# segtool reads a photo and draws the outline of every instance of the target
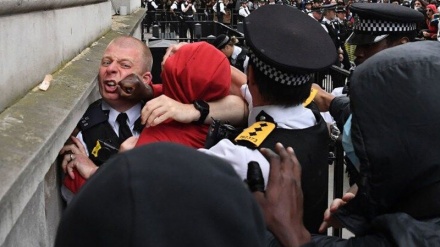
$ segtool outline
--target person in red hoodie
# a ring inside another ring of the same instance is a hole
[[[161,75],[163,83],[163,94],[175,100],[186,104],[205,105],[209,101],[215,101],[227,96],[230,92],[231,82],[231,71],[229,62],[225,56],[213,46],[205,42],[197,42],[182,46],[179,50],[167,59],[163,65],[163,69]],[[144,145],[150,143],[164,141],[178,143],[191,147],[198,148],[203,147],[208,131],[209,125],[200,121],[189,123],[181,123],[170,119],[159,125],[147,127],[143,129],[136,146]]]

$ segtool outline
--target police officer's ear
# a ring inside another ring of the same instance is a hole
[[[400,44],[405,44],[409,42],[409,38],[407,37],[402,37],[400,40]]]
[[[145,85],[149,85],[153,83],[152,82],[153,77],[151,73],[152,72],[145,72],[141,77],[143,82]]]

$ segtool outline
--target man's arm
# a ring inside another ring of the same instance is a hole
[[[345,123],[351,113],[350,103],[350,99],[345,96],[336,97],[322,89],[319,85],[313,83],[312,88],[317,89],[317,93],[314,99],[314,101],[318,107],[321,112],[329,111],[331,115],[335,120],[339,129],[342,130]]]
[[[350,102],[350,101],[349,97],[345,96],[338,96],[340,97],[335,97],[331,102],[330,104],[329,111],[332,116],[336,122],[339,129],[342,130],[344,125],[351,113]]]
[[[200,117],[200,112],[195,108],[193,104],[183,104],[164,95],[162,95],[149,101],[148,101],[142,110],[142,123],[148,126],[155,126],[169,119],[171,119],[183,123],[189,123],[197,121]],[[212,118],[228,121],[233,125],[241,125],[245,124],[247,120],[248,110],[246,103],[241,97],[233,95],[229,95],[215,102],[208,102],[210,111],[204,122],[205,124],[209,124],[212,122]]]
[[[324,112],[329,111],[330,106],[331,102],[335,97],[335,96],[327,92],[318,85],[314,83],[313,82],[312,87],[313,89],[317,90],[317,92],[315,96],[314,101],[318,107],[320,112]]]

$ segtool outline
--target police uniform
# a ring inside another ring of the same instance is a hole
[[[106,162],[109,158],[118,153],[120,145],[123,141],[119,139],[119,123],[117,122],[117,118],[120,113],[111,107],[101,99],[99,99],[90,105],[79,122],[77,126],[80,131],[77,135],[77,137],[84,146],[89,157],[95,165],[99,166]],[[133,136],[138,136],[144,127],[141,124],[140,113],[143,106],[139,103],[134,106],[125,112],[128,118],[127,123]],[[70,203],[76,193],[72,188],[68,188],[64,182],[61,188],[61,195],[66,202]],[[82,179],[77,177],[75,182],[70,182],[70,186],[76,183]]]
[[[305,6],[309,4],[312,5],[313,3],[313,1],[311,0],[306,0],[304,4],[304,7],[303,12],[307,14],[311,13],[312,10],[311,9],[307,9]]]
[[[123,142],[118,138],[119,129],[119,125],[116,120],[119,113],[101,99],[100,99],[91,104],[79,122],[78,127],[80,131],[76,137],[81,140],[87,151],[91,160],[98,166],[99,166],[111,157],[112,155],[117,153],[121,143]],[[128,116],[127,123],[134,136],[138,136],[143,127],[140,120],[140,113],[143,106],[139,103],[134,106],[125,112]]]
[[[234,141],[224,139],[208,150],[204,148],[200,151],[226,159],[235,169],[242,179],[246,178],[247,169],[249,161],[257,161],[261,167],[265,183],[267,183],[269,170],[269,163],[257,149],[262,147],[273,148],[276,142],[281,142],[286,146],[290,146],[294,148],[302,167],[303,185],[305,204],[304,218],[305,226],[312,232],[317,234],[323,213],[327,207],[328,167],[328,150],[329,134],[325,123],[320,114],[305,107],[301,104],[286,107],[279,105],[266,105],[254,107],[247,85],[243,85],[242,92],[248,104],[250,112],[248,120],[249,127],[236,137]],[[336,60],[336,52],[328,52],[334,50],[332,41],[318,23],[305,15],[299,10],[288,6],[280,5],[270,5],[256,10],[249,16],[244,24],[244,31],[253,68],[266,75],[274,83],[282,84],[282,87],[295,87],[309,84],[313,73],[328,68]],[[310,50],[314,50],[315,57],[310,55]],[[289,23],[280,27],[278,23]]]
[[[327,27],[323,24],[321,22],[322,20],[322,16],[323,10],[321,6],[312,6],[311,10],[312,11],[308,13],[308,17],[309,16],[315,20],[321,23],[321,27],[328,33],[328,31]],[[315,18],[314,14],[315,12],[320,13],[321,17],[319,17],[320,19]]]
[[[146,9],[147,7],[146,22],[147,31],[148,33],[150,32],[150,28],[153,23],[154,23],[155,19],[156,10],[158,7],[154,0],[147,0],[145,4]]]
[[[324,16],[321,22],[325,25],[327,29],[330,36],[334,43],[336,48],[340,47],[341,43],[339,37],[339,23],[336,18],[331,20]],[[336,4],[332,4],[328,5],[324,5],[321,7],[325,10],[323,11],[335,11],[336,7]]]
[[[343,55],[345,50],[343,47],[343,43],[340,36],[340,28],[341,30],[340,24],[335,15],[334,19],[328,19],[327,12],[332,11],[336,16],[336,4],[322,5],[325,14],[322,20],[322,24],[326,27],[330,36],[333,41],[335,48],[337,52],[348,58],[347,54]],[[339,87],[343,87],[345,84],[346,76],[333,70],[329,70],[328,72],[331,76],[334,88]],[[337,60],[334,65],[340,67],[341,67],[341,61]],[[347,62],[344,67],[347,71],[349,68],[349,61],[343,61]]]
[[[196,9],[194,5],[194,3],[192,3],[191,7],[187,7],[190,5],[189,4],[186,0],[180,5],[183,17],[183,21],[181,26],[182,30],[181,34],[179,34],[180,39],[181,38],[188,38],[187,35],[187,30],[188,32],[189,30],[191,42],[193,40],[194,32],[194,23],[193,25],[194,17],[195,12],[196,14]]]
[[[250,11],[247,5],[247,0],[242,0],[241,3],[241,5],[238,12],[239,16],[239,19],[242,23],[244,19],[244,18],[248,16],[250,13]]]
[[[233,46],[233,51],[231,55],[232,56],[228,58],[231,65],[243,72],[246,73],[249,61],[248,52],[247,48],[234,45]],[[212,45],[216,47],[217,49],[222,50],[225,46],[229,44],[231,38],[225,34],[221,34],[216,37],[216,39],[212,41]]]
[[[175,0],[170,7],[170,11],[172,12],[171,17],[172,21],[175,21],[171,23],[170,24],[170,32],[175,32],[179,33],[179,37],[181,33],[180,29],[181,30],[182,29],[180,24],[183,20],[183,18],[181,8],[179,8],[180,4],[180,0]]]
[[[232,54],[229,60],[230,60],[231,65],[232,65],[240,70],[246,74],[249,60],[249,58],[247,55],[248,52],[246,48],[245,47],[241,47],[234,45],[234,49]]]
[[[350,22],[346,19],[341,19],[337,17],[338,24],[338,34],[340,41],[342,51],[343,49],[343,54],[344,58],[342,62],[343,66],[344,69],[349,70],[351,67],[350,58],[348,54],[347,50],[345,46],[345,43],[349,35],[351,34],[352,30],[352,26]],[[337,6],[336,9],[336,13],[346,13],[346,8],[343,6]]]
[[[217,19],[218,22],[223,23],[223,18],[226,13],[225,10],[225,6],[222,0],[220,0],[216,2],[213,7],[214,12],[216,13]]]

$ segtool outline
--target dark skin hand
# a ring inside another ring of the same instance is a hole
[[[317,94],[315,95],[314,100],[315,103],[318,107],[320,112],[324,112],[329,111],[330,105],[335,96],[327,92],[318,85],[314,83],[312,84],[312,88],[313,88],[317,90]]]
[[[138,75],[137,75],[133,73],[122,79],[118,84],[120,89],[119,92],[121,96],[134,101],[148,100],[152,98],[153,98],[153,91],[151,87],[143,82]]]
[[[265,220],[269,230],[274,234],[283,246],[287,247],[300,246],[311,241],[311,235],[304,226],[303,221],[303,195],[301,187],[301,167],[292,148],[291,147],[285,148],[281,143],[277,143],[275,147],[275,152],[265,148],[259,150],[270,163],[270,173],[267,188],[265,193],[261,192],[255,192],[253,193],[257,201],[262,208]]]

